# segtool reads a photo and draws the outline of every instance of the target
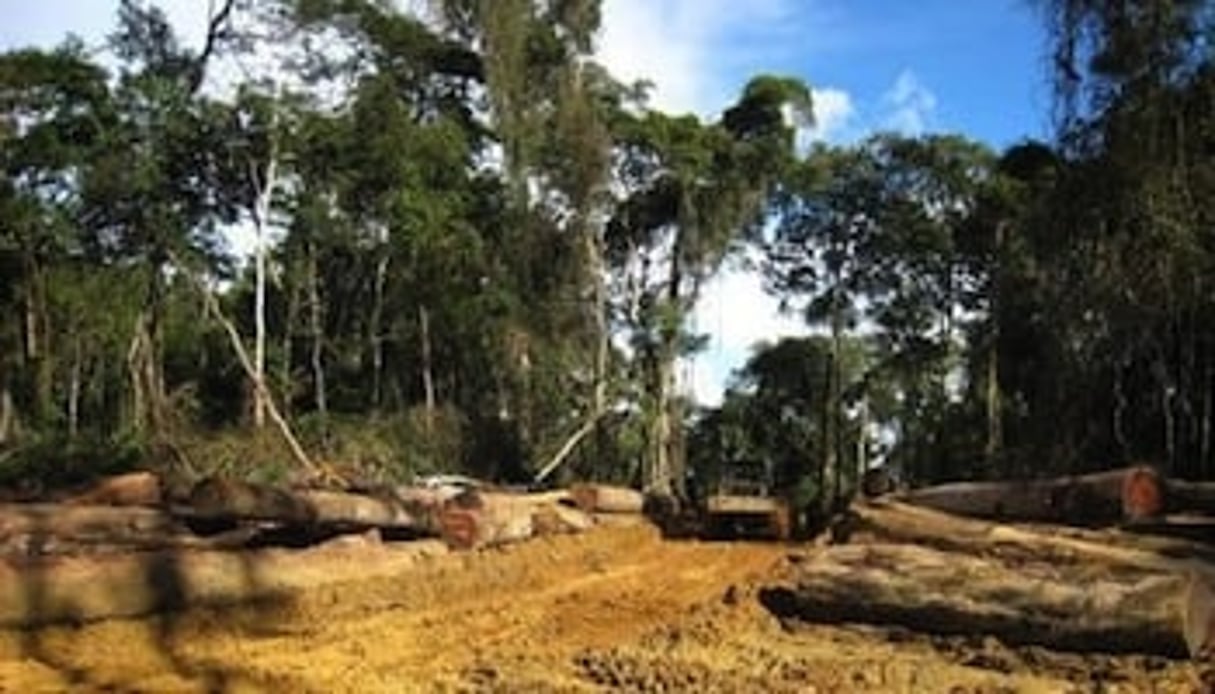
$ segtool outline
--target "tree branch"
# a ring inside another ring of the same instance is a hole
[[[210,289],[174,255],[170,252],[170,260],[182,270],[202,294],[206,310],[219,322],[224,329],[243,369],[251,380],[263,401],[271,418],[277,426],[296,460],[311,473],[323,473],[328,472],[312,460],[305,451],[294,434],[290,426],[277,407],[264,379],[259,377],[251,359],[243,344],[241,337],[236,327],[223,313]]]
[[[534,482],[539,483],[548,477],[555,469],[561,465],[583,439],[594,430],[596,425],[603,415],[602,410],[592,414],[588,419],[566,442],[553,457],[534,477]]]
[[[208,26],[203,48],[196,59],[189,86],[192,92],[197,91],[203,82],[207,64],[213,55],[221,38],[223,38],[225,26],[229,20],[237,0],[224,0],[218,12],[209,13]]]

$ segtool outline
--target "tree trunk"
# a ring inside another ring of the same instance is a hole
[[[1207,478],[1215,477],[1211,472],[1215,472],[1215,465],[1212,465],[1211,456],[1211,439],[1213,410],[1213,401],[1215,386],[1215,381],[1208,356],[1204,360],[1202,385],[1203,383],[1202,407],[1203,411],[1201,425],[1199,467],[1200,472]]]
[[[256,231],[255,328],[254,379],[257,383],[253,389],[254,396],[253,421],[255,428],[260,429],[265,426],[265,403],[263,394],[266,389],[265,369],[266,337],[265,277],[266,269],[265,245],[263,225],[259,221],[256,225]]]
[[[421,360],[421,376],[424,395],[427,435],[433,434],[436,400],[433,371],[429,311],[424,304],[419,306],[419,324]]]
[[[4,375],[0,371],[0,446],[4,445],[14,438],[16,426],[15,406],[13,400],[12,392]]]
[[[844,418],[842,396],[842,328],[837,321],[832,328],[831,379],[829,385],[830,396],[832,401],[832,433],[834,472],[833,492],[834,500],[833,511],[841,511],[845,504],[843,472],[845,466],[843,438]]]
[[[317,263],[317,250],[314,244],[309,244],[308,272],[309,312],[311,343],[310,361],[313,379],[316,412],[323,418],[327,415],[327,394],[324,361],[324,328],[322,318],[322,308],[319,285],[319,273]]]
[[[159,433],[161,408],[158,403],[157,388],[158,379],[155,374],[155,360],[151,325],[153,320],[146,309],[136,319],[135,329],[127,354],[127,364],[131,386],[132,408],[132,424],[137,431],[149,431],[154,434]]]
[[[287,302],[286,311],[281,338],[281,357],[279,375],[279,380],[284,392],[282,399],[282,408],[285,415],[290,416],[295,393],[293,385],[293,338],[296,326],[299,321],[300,303],[300,290],[296,271],[292,271],[293,278],[287,283]]]
[[[80,393],[81,389],[82,350],[80,334],[78,330],[73,337],[73,349],[70,370],[67,404],[67,419],[69,437],[76,438],[78,434]]]
[[[993,320],[991,340],[987,353],[986,376],[986,400],[987,438],[984,452],[987,464],[988,475],[994,473],[998,466],[998,458],[1003,447],[1002,406],[1002,398],[999,380],[999,327],[997,321]]]
[[[371,310],[369,330],[372,353],[372,410],[377,413],[380,409],[382,402],[383,354],[383,322],[384,292],[388,274],[389,258],[386,251],[382,251],[382,255],[377,261],[374,286],[373,304]]]
[[[132,384],[134,426],[138,430],[146,430],[155,436],[163,433],[167,407],[162,369],[162,357],[161,350],[165,291],[163,273],[165,263],[160,249],[150,252],[150,265],[144,306],[136,321],[135,330],[127,357]]]
[[[998,459],[1003,447],[1002,398],[999,375],[999,345],[1001,337],[1000,313],[1002,308],[1004,239],[1006,234],[1006,224],[1002,220],[995,224],[994,254],[989,285],[991,294],[989,308],[990,333],[989,337],[990,343],[987,351],[986,378],[986,397],[987,439],[984,451],[989,475],[995,473],[998,463]]]
[[[669,496],[676,491],[673,477],[674,427],[679,425],[674,420],[673,404],[676,362],[678,358],[677,346],[682,326],[684,298],[682,294],[684,271],[682,262],[684,229],[676,229],[673,247],[670,254],[669,269],[664,300],[668,308],[678,316],[670,326],[671,316],[659,316],[656,327],[658,343],[651,383],[653,408],[649,440],[651,467],[643,486],[646,492]],[[689,203],[682,201],[681,206],[686,207]]]
[[[610,342],[607,314],[608,310],[606,280],[602,235],[587,224],[583,234],[585,241],[587,257],[587,271],[591,278],[594,325],[595,353],[593,375],[594,381],[592,407],[595,413],[602,413],[607,407],[607,376]]]
[[[47,309],[45,273],[32,255],[27,254],[25,259],[27,282],[24,305],[25,309],[25,358],[34,377],[32,408],[33,420],[40,425],[47,424],[54,410],[53,393],[53,377],[54,367],[50,350],[50,319]]]
[[[278,182],[278,140],[276,130],[279,122],[277,101],[271,103],[269,150],[264,169],[259,172],[256,162],[250,162],[250,177],[256,193],[253,210],[253,219],[255,230],[255,327],[254,379],[258,382],[253,389],[254,395],[253,419],[255,428],[261,429],[265,423],[266,409],[265,396],[269,392],[265,377],[266,329],[266,272],[267,232],[269,225],[274,193]]]
[[[674,380],[674,357],[669,353],[673,351],[672,346],[662,345],[655,366],[653,400],[654,413],[651,426],[650,445],[651,464],[645,487],[646,491],[661,495],[670,495],[674,492],[671,476],[671,462],[670,457],[672,441],[671,402],[671,392]]]

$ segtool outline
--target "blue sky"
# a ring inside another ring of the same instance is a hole
[[[730,103],[752,74],[770,72],[800,76],[815,89],[817,126],[813,137],[839,143],[854,140],[879,129],[911,133],[956,131],[999,149],[1029,137],[1048,138],[1050,100],[1043,60],[1046,36],[1028,0],[749,0],[605,0],[605,30],[600,40],[600,58],[622,78],[648,77],[656,81],[655,105],[668,110],[691,111],[713,118]],[[683,377],[703,404],[717,402],[732,370],[742,365],[756,342],[805,332],[797,318],[777,314],[777,302],[764,294],[759,278],[751,272],[727,270],[708,285],[692,321],[694,329],[712,336],[707,349],[684,368]]]
[[[817,128],[806,136],[843,143],[880,129],[910,133],[955,131],[999,148],[1029,137],[1048,138],[1050,101],[1043,60],[1044,34],[1029,0],[649,0],[604,0],[604,30],[598,40],[598,58],[622,79],[650,78],[655,84],[653,106],[715,118],[754,73],[769,72],[800,76],[815,89]],[[796,320],[776,314],[776,302],[763,294],[758,277],[748,272],[726,271],[709,285],[693,319],[694,328],[711,334],[710,346],[685,370],[685,378],[701,402],[715,403],[731,370],[744,363],[753,343],[803,331]],[[69,30],[95,44],[111,29],[118,0],[1,0],[0,48],[56,44]],[[208,0],[159,0],[187,41],[198,38],[205,24]],[[420,0],[397,0],[405,6]]]

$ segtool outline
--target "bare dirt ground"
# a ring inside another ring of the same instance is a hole
[[[783,622],[766,610],[758,598],[763,587],[781,582],[798,550],[785,545],[662,540],[652,527],[601,527],[582,535],[543,538],[510,547],[464,554],[386,555],[381,547],[313,550],[317,574],[339,578],[295,591],[288,599],[260,606],[196,609],[178,614],[24,632],[0,632],[0,691],[279,691],[283,692],[566,691],[1013,692],[1202,692],[1196,666],[1159,657],[1062,654],[1037,647],[1011,649],[985,636],[944,638],[871,626],[830,626]]]

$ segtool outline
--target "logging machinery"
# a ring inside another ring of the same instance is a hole
[[[702,535],[712,539],[741,538],[784,540],[790,537],[792,516],[789,501],[773,490],[771,470],[758,461],[739,461],[729,465],[719,482],[697,501]]]

